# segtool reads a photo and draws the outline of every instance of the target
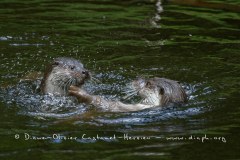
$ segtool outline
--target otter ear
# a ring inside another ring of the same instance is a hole
[[[160,95],[163,95],[165,93],[164,88],[161,87],[159,91]]]
[[[57,65],[61,64],[57,61],[55,61],[51,64],[57,66]]]

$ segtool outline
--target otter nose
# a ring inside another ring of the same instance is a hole
[[[82,75],[83,74],[87,77],[89,77],[89,73],[86,69],[85,71],[82,71]]]

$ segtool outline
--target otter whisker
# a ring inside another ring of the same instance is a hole
[[[57,74],[57,75],[53,77],[53,80],[56,80],[53,82],[57,82],[54,84],[57,85],[62,88],[65,93],[66,91],[66,83],[67,83],[69,78],[68,77],[61,74]]]
[[[67,76],[63,74],[57,74],[55,75],[54,76],[51,80],[51,81],[55,82],[53,83],[62,87],[63,86],[65,82],[63,80],[67,79]]]
[[[127,86],[132,86],[132,82],[130,82],[125,85]]]
[[[77,83],[78,84],[82,81],[78,80],[80,79],[74,78],[72,84],[72,85],[76,85],[77,87]]]
[[[64,84],[64,91],[66,92],[70,86],[72,82],[72,79],[74,78],[70,77]]]
[[[73,85],[74,78],[71,78],[70,80],[69,87],[72,85]]]
[[[66,82],[62,81],[59,81],[59,86],[63,88],[64,88],[64,83]]]
[[[73,84],[77,86],[77,85],[81,83],[82,79],[81,81],[79,78],[74,78],[73,81],[74,79],[74,83]]]
[[[130,86],[126,86],[123,90],[125,91],[123,92],[129,92],[136,91],[136,89],[132,86],[128,85]]]
[[[128,95],[131,94],[137,94],[139,90],[130,90],[128,91],[123,91],[123,93]]]
[[[91,79],[90,78],[90,82],[94,83],[92,84],[97,84],[97,82],[95,80]]]
[[[126,85],[125,88],[126,90],[130,89],[131,90],[135,88],[130,84],[128,85]]]
[[[122,92],[126,94],[130,94],[135,93],[135,94],[139,92],[141,90],[139,89],[131,89],[127,90],[123,90]]]
[[[62,87],[64,92],[66,92],[66,87],[65,83],[67,82],[62,81],[61,86]]]
[[[69,88],[70,86],[75,84],[75,78],[72,78],[71,81]]]
[[[63,88],[64,92],[66,92],[68,83],[69,80],[63,83]]]
[[[124,99],[129,99],[133,97],[135,95],[127,95],[122,98]]]
[[[126,99],[129,99],[138,93],[136,92],[132,92],[134,93],[127,94],[127,95],[122,98]]]
[[[71,84],[72,78],[69,79],[68,82],[66,83],[66,90],[68,90]],[[66,92],[67,92],[67,91]]]
[[[122,92],[126,94],[133,93],[137,93],[137,91],[135,90],[130,90],[126,91],[124,91]]]
[[[90,81],[96,84],[97,83],[102,83],[100,80],[94,77],[91,77]]]

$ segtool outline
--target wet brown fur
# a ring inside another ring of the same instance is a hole
[[[161,105],[165,105],[169,103],[186,103],[187,101],[187,96],[184,90],[178,82],[176,81],[164,78],[160,78],[156,77],[149,80],[150,81],[159,88],[159,92],[164,92],[159,94],[162,94]]]

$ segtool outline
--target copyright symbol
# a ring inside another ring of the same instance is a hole
[[[19,139],[20,138],[19,134],[15,134],[15,139]]]

